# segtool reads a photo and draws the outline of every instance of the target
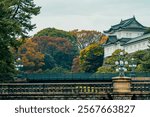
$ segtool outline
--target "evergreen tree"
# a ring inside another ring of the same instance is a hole
[[[14,69],[14,64],[13,56],[10,50],[10,48],[17,48],[20,44],[20,42],[16,40],[18,39],[16,38],[24,38],[28,36],[28,32],[35,28],[35,24],[31,24],[31,20],[33,15],[35,15],[39,14],[40,10],[40,7],[38,7],[34,4],[33,0],[1,0],[0,3],[0,49],[1,47],[0,56],[0,81],[4,81],[6,77],[7,78],[11,78],[11,77],[15,70]]]

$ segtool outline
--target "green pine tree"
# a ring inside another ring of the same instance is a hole
[[[0,49],[1,47],[0,56],[0,82],[3,82],[7,80],[8,79],[12,79],[14,72],[15,72],[14,67],[14,59],[12,54],[10,50],[12,48],[17,48],[20,44],[20,42],[16,39],[21,38],[25,38],[28,36],[28,32],[35,28],[35,24],[31,24],[31,20],[33,15],[38,15],[40,11],[40,7],[38,7],[34,4],[33,0],[1,0],[0,3]]]

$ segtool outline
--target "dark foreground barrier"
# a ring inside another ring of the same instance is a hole
[[[112,77],[115,77],[119,74],[115,73],[94,73],[96,74],[88,73],[66,73],[68,74],[60,73],[54,74],[50,73],[52,74],[23,74],[18,76],[21,78],[26,78],[28,82],[44,82],[53,81],[60,82],[58,81],[64,82],[69,81],[67,82],[74,81],[84,81],[88,82],[89,80],[89,82],[94,81],[102,81],[100,82],[112,81]],[[126,76],[129,77],[150,77],[150,73],[148,72],[144,72],[140,73],[134,73],[134,75],[130,73],[126,73]]]

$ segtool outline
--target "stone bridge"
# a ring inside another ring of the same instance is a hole
[[[131,78],[133,79],[128,78],[126,79],[120,80],[120,78],[107,82],[100,82],[96,81],[88,82],[64,82],[40,83],[0,83],[0,99],[13,99],[11,100],[18,99],[30,99],[30,100],[34,99],[38,99],[43,100],[41,99],[47,100],[45,99],[52,100],[57,100],[55,99],[62,100],[67,99],[74,100],[83,100],[81,99],[88,100],[131,100],[150,100],[150,77],[144,77],[146,78],[140,77],[142,78]]]

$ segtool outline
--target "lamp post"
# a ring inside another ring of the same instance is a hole
[[[23,65],[21,61],[21,58],[17,58],[16,62],[13,64],[15,64],[15,68],[18,72],[17,78],[22,78],[21,69],[22,67],[23,69]]]
[[[135,72],[134,74],[135,70],[135,69],[137,66],[135,63],[135,61],[133,57],[131,60],[131,64],[128,66],[131,68],[131,72],[130,76],[133,77],[135,76]]]
[[[118,68],[116,68],[116,71],[119,72],[119,77],[125,77],[124,71],[125,73],[127,71],[127,68],[124,66],[128,64],[128,62],[124,60],[124,53],[122,52],[120,52],[119,56],[119,60],[115,62],[115,63]]]
[[[17,71],[21,70],[22,67],[23,69],[23,64],[19,61],[21,61],[21,58],[17,58],[16,63],[15,61],[15,66]]]
[[[129,62],[125,61],[124,53],[122,52],[120,52],[119,56],[119,60],[115,62],[115,63],[117,67],[116,71],[119,72],[119,77],[117,76],[118,77],[114,77],[112,78],[113,86],[113,94],[112,96],[115,101],[115,99],[119,100],[118,99],[120,100],[129,99],[127,100],[131,99],[132,96],[131,91],[131,79],[130,77],[126,77],[125,74],[125,73],[127,70],[126,65],[128,65],[128,63]]]

